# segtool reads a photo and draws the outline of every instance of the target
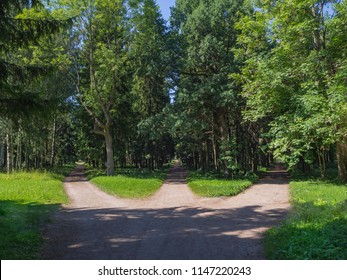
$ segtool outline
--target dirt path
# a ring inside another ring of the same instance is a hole
[[[281,171],[272,171],[262,180],[238,196],[227,198],[204,198],[198,197],[191,192],[185,181],[186,174],[182,168],[178,166],[172,169],[160,190],[152,198],[141,200],[134,200],[122,199],[106,194],[87,181],[83,175],[83,167],[76,170],[64,181],[64,187],[70,199],[70,204],[65,206],[61,211],[56,214],[54,221],[47,230],[46,235],[47,241],[42,254],[44,259],[125,259],[129,260],[136,259],[144,260],[153,259],[264,259],[262,237],[264,232],[284,218],[289,208],[288,198],[289,194],[286,174]]]

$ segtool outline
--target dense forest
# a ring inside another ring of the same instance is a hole
[[[190,167],[206,171],[215,170],[230,176],[257,171],[260,166],[268,166],[275,160],[285,163],[291,169],[307,170],[318,167],[323,178],[327,167],[337,165],[341,179],[347,179],[347,2],[322,0],[259,1],[235,0],[177,0],[168,23],[163,18],[155,0],[1,0],[0,8],[0,169],[5,172],[20,170],[46,168],[82,160],[95,167],[104,168],[109,176],[115,174],[118,166],[131,166],[154,169],[177,158]]]

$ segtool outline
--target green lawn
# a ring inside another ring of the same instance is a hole
[[[152,195],[159,189],[163,182],[167,173],[168,169],[158,170],[150,172],[151,171],[147,171],[128,168],[130,169],[117,169],[116,171],[118,175],[109,177],[105,176],[100,176],[99,172],[95,170],[91,170],[87,171],[87,175],[91,180],[91,182],[98,186],[101,189],[110,194],[116,195],[122,198],[144,198],[148,197]]]
[[[271,229],[267,232],[265,241],[267,254],[268,259],[347,259],[347,185],[332,181],[310,180],[295,180],[290,183],[291,188],[292,202],[293,209],[289,217],[281,226]]]
[[[223,179],[220,174],[215,174],[211,173],[203,174],[193,171],[189,171],[188,184],[192,191],[196,194],[200,196],[207,197],[232,196],[239,194],[250,186],[255,182],[257,178],[255,176],[246,178],[228,179]]]
[[[43,240],[41,235],[41,231],[44,225],[50,221],[51,214],[55,210],[63,203],[67,203],[67,198],[63,190],[61,181],[65,176],[47,172],[35,172],[33,173],[14,173],[9,175],[5,174],[0,174],[0,259],[34,259],[38,258],[38,253]]]

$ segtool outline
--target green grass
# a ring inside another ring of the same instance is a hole
[[[232,196],[236,195],[240,193],[252,185],[256,181],[257,177],[255,176],[251,176],[240,178],[231,179],[227,179],[221,178],[222,175],[218,173],[207,173],[203,174],[195,171],[189,171],[188,184],[192,191],[196,194],[200,196],[207,197]]]
[[[44,225],[50,221],[51,214],[63,203],[67,203],[67,198],[63,190],[61,181],[64,177],[63,175],[46,172],[33,172],[27,173],[0,174],[0,259],[38,259],[40,247],[43,241],[41,233]]]
[[[65,164],[67,165],[59,166],[58,165],[50,168],[46,170],[40,170],[43,172],[49,172],[50,176],[52,176],[52,178],[57,178],[55,179],[61,180],[67,176],[76,166],[75,164]]]
[[[166,176],[168,169],[158,170],[150,172],[150,171],[136,169],[134,168],[130,168],[126,169],[117,169],[116,171],[117,175],[109,177],[102,175],[105,173],[95,170],[87,170],[87,177],[96,185],[101,189],[109,194],[116,195],[122,198],[144,198],[148,197],[152,195],[159,189],[163,182]]]
[[[326,260],[337,259],[347,259],[347,186],[332,180],[328,181],[324,181],[315,179],[305,180],[293,180],[290,185],[291,189],[292,210],[287,220],[283,222],[281,226],[270,229],[266,234],[265,243],[267,255],[268,259],[289,259],[293,260],[298,259],[322,259]]]

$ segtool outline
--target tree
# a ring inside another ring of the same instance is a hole
[[[24,0],[13,1],[3,0],[0,4],[0,31],[1,35],[0,42],[0,97],[1,115],[8,117],[12,114],[16,114],[44,108],[43,100],[38,96],[36,92],[28,92],[25,85],[34,77],[47,71],[47,68],[43,68],[42,65],[28,65],[18,58],[18,49],[25,49],[30,45],[38,45],[41,37],[45,36],[47,41],[53,36],[69,23],[68,19],[64,21],[55,20],[44,6],[41,1],[36,0],[32,1]]]
[[[168,132],[163,129],[158,128],[160,116],[164,118],[163,110],[169,103],[168,77],[171,69],[169,58],[169,47],[168,43],[169,35],[163,19],[154,0],[144,0],[139,2],[134,7],[131,21],[133,24],[131,46],[130,50],[132,63],[133,75],[132,93],[134,97],[133,109],[138,118],[135,121],[138,125],[136,144],[136,156],[140,162],[145,161],[152,169],[161,164],[167,160],[167,155],[164,147],[170,146],[171,138]]]
[[[0,39],[0,117],[5,123],[5,136],[6,155],[5,160],[8,173],[13,169],[27,168],[31,165],[29,151],[37,150],[37,142],[32,146],[29,136],[33,134],[32,122],[40,123],[44,127],[48,118],[63,104],[66,97],[66,91],[61,87],[57,92],[56,80],[63,80],[62,73],[54,62],[59,51],[57,47],[56,40],[61,31],[65,28],[69,20],[56,20],[44,5],[42,1],[2,1],[0,5],[0,30],[2,35]],[[47,145],[39,147],[46,151],[40,155],[42,167],[48,163],[54,164],[56,143],[56,134],[52,133],[51,157],[48,159]],[[45,137],[40,130],[42,142]],[[34,166],[37,167],[37,159]]]
[[[336,6],[335,15],[329,23],[328,27],[330,31],[329,34],[329,51],[331,54],[333,64],[331,69],[332,75],[330,76],[328,92],[329,98],[329,105],[334,109],[334,120],[336,128],[338,132],[337,151],[337,156],[339,176],[342,180],[347,181],[347,120],[347,97],[346,93],[347,87],[347,82],[345,78],[347,75],[347,59],[345,55],[347,51],[347,42],[345,34],[346,33],[347,15],[347,1],[342,1],[334,6]]]
[[[78,14],[71,36],[70,51],[72,64],[70,69],[76,88],[78,100],[94,121],[94,131],[104,137],[107,162],[107,174],[113,174],[115,161],[123,166],[130,162],[142,165],[142,160],[150,154],[151,160],[146,162],[154,168],[159,150],[165,141],[160,136],[156,139],[149,138],[138,132],[138,125],[143,121],[160,113],[169,101],[166,85],[166,79],[168,71],[166,32],[166,27],[155,2],[151,0],[125,1],[92,1],[86,6],[83,1],[70,1],[60,0],[61,9],[55,13],[64,17]],[[89,131],[84,127],[79,134],[89,147],[85,147],[84,151],[95,151],[94,146],[90,140],[95,138],[88,135]],[[95,156],[95,162],[99,161],[99,157]],[[67,6],[70,12],[65,11]]]
[[[275,156],[293,167],[301,161],[312,164],[317,158],[322,176],[324,176],[327,152],[340,136],[337,128],[335,104],[329,93],[329,80],[334,74],[334,58],[332,57],[329,24],[331,20],[326,8],[337,1],[292,1],[276,2],[270,1],[256,2],[256,12],[251,16],[245,16],[238,25],[243,34],[239,37],[239,54],[245,58],[246,62],[242,69],[243,89],[243,94],[247,99],[246,120],[257,121],[265,118],[270,119],[270,133]]]
[[[134,9],[132,21],[134,25],[133,36],[131,43],[131,53],[132,65],[134,73],[134,82],[131,89],[137,98],[134,105],[136,110],[140,113],[142,118],[146,118],[152,116],[161,111],[165,107],[169,100],[168,94],[166,89],[165,84],[169,69],[168,64],[168,54],[167,37],[165,24],[159,12],[159,9],[154,0],[144,0]]]
[[[114,120],[112,115],[129,90],[127,84],[128,74],[128,48],[126,18],[126,12],[125,1],[96,1],[89,1],[89,5],[85,6],[83,1],[72,1],[66,4],[71,4],[71,10],[78,12],[79,16],[75,26],[76,34],[80,41],[76,43],[77,55],[73,59],[76,63],[75,80],[76,88],[79,99],[86,110],[94,120],[94,131],[104,137],[105,142],[107,175],[114,175],[114,157],[112,128]]]
[[[211,1],[200,0],[192,1],[181,0],[176,2],[176,7],[173,12],[173,22],[180,45],[180,52],[177,56],[180,62],[178,73],[179,77],[177,87],[177,94],[176,105],[180,120],[176,127],[181,133],[180,140],[187,144],[179,146],[189,150],[183,151],[197,167],[208,169],[212,160],[215,169],[222,169],[227,176],[233,170],[238,169],[241,161],[239,143],[244,132],[241,123],[241,112],[243,101],[240,95],[240,88],[230,77],[230,73],[238,73],[239,66],[233,51],[239,31],[234,28],[241,12],[248,9],[242,1],[221,1],[217,0]]]

